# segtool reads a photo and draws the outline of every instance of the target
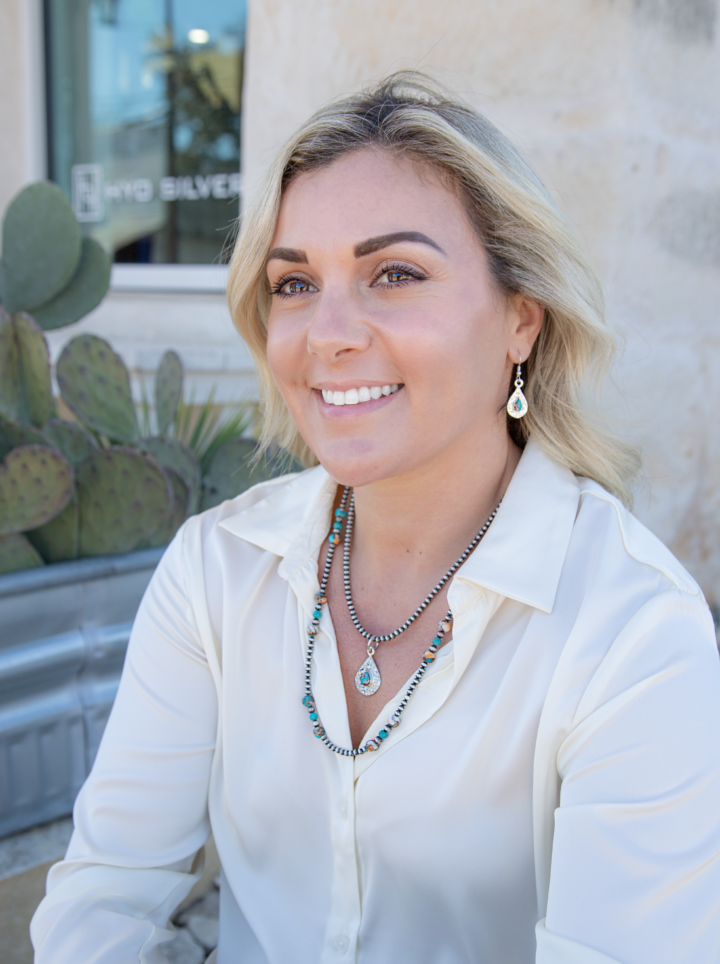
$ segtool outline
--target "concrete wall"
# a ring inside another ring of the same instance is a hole
[[[251,0],[243,120],[244,180],[250,189],[275,149],[305,115],[333,96],[399,67],[427,67],[484,111],[525,151],[577,229],[606,287],[610,321],[626,337],[626,350],[615,376],[623,392],[608,391],[608,406],[630,418],[629,433],[644,446],[647,480],[638,495],[638,514],[686,563],[713,601],[720,596],[720,437],[713,417],[720,400],[720,334],[715,310],[720,301],[720,68],[718,0],[456,0],[446,5],[428,0],[302,0]],[[246,350],[237,341],[221,295],[116,292],[79,327],[52,335],[53,351],[78,330],[91,330],[110,338],[137,372],[150,370],[166,345],[178,347],[199,393],[217,381],[225,398],[251,391],[255,380]],[[23,182],[42,175],[42,113],[39,108],[37,0],[2,0],[0,7],[0,207]]]
[[[720,162],[720,64],[718,3],[714,0],[462,0],[443,4],[421,0],[365,0],[359,5],[340,0],[255,0],[251,6],[244,116],[244,181],[251,187],[279,142],[312,110],[333,96],[394,69],[424,66],[464,95],[504,130],[529,157],[576,228],[606,287],[610,322],[626,337],[626,350],[615,376],[623,392],[608,391],[608,406],[631,419],[627,431],[644,447],[646,480],[637,497],[637,513],[685,562],[713,601],[720,597],[720,438],[714,414],[720,402]]]

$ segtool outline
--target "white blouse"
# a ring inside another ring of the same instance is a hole
[[[138,613],[117,698],[94,768],[75,805],[75,832],[66,857],[49,872],[48,891],[31,924],[37,964],[124,964],[161,961],[169,916],[197,879],[196,855],[212,830],[224,870],[218,964],[557,964],[716,964],[720,959],[720,668],[711,616],[698,587],[664,546],[598,484],[571,475],[530,442],[486,538],[453,578],[449,593],[455,638],[443,648],[380,751],[350,759],[335,755],[314,737],[302,700],[305,632],[314,608],[318,550],[328,531],[335,484],[321,467],[272,481],[187,522],[165,554]],[[323,723],[334,742],[350,747],[347,711],[333,626],[325,606],[315,652],[313,689]],[[372,737],[397,705],[394,695],[367,732]]]

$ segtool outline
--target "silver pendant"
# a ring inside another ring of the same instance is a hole
[[[381,684],[381,677],[377,666],[372,656],[369,656],[359,669],[355,676],[355,684],[358,691],[365,696],[371,696],[378,690]]]
[[[516,419],[522,418],[528,412],[528,403],[522,391],[521,387],[517,387],[511,396],[507,404],[507,411],[510,416]]]

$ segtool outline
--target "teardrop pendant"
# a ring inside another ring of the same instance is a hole
[[[516,419],[522,418],[528,412],[528,403],[523,393],[521,388],[517,387],[511,396],[507,404],[507,411],[510,416]]]
[[[377,666],[372,656],[369,656],[361,666],[355,676],[355,684],[358,691],[365,696],[371,696],[378,690],[381,684],[381,677]]]

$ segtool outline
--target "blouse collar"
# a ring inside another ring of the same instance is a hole
[[[580,489],[578,481],[572,472],[552,459],[532,438],[526,446],[496,517],[482,542],[458,571],[455,578],[493,591],[548,613],[552,609],[578,508]],[[234,512],[218,524],[229,533],[281,557],[278,574],[288,580],[314,556],[327,533],[337,483],[319,466],[293,476],[284,476],[256,487],[234,500]]]

